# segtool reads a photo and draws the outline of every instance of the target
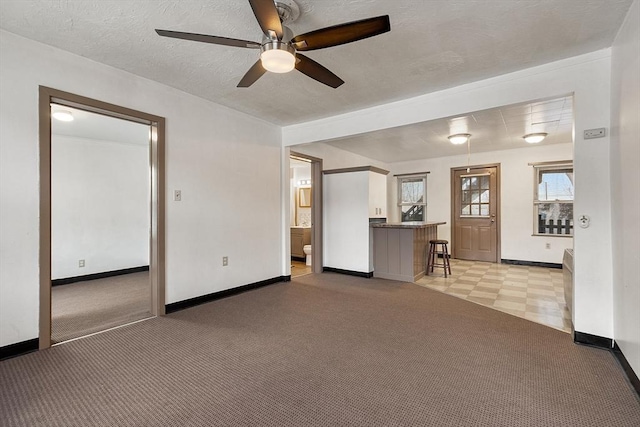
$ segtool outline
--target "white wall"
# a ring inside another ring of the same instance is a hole
[[[358,172],[328,174],[323,177],[323,255],[324,267],[328,267],[366,273],[370,272],[370,241],[369,212],[369,171],[360,171]]]
[[[534,179],[533,168],[527,163],[572,159],[572,143],[543,146],[528,146],[516,149],[490,152],[471,153],[471,165],[501,163],[501,209],[500,213],[501,231],[501,259],[507,259],[561,264],[564,249],[573,247],[573,239],[565,237],[533,236],[533,197]],[[454,243],[451,234],[451,167],[467,166],[467,155],[454,156],[394,163],[389,164],[390,172],[388,179],[388,203],[391,222],[401,221],[400,212],[397,206],[397,179],[392,175],[427,171],[431,172],[427,178],[427,220],[448,223],[438,227],[439,237],[449,240],[452,247]],[[551,249],[545,249],[545,243],[550,243]]]
[[[323,159],[323,169],[326,170],[364,166],[375,166],[383,169],[388,170],[387,163],[379,161],[334,147],[328,144],[304,144],[291,146],[291,150],[297,152],[318,158]]]
[[[613,282],[614,304],[614,337],[636,374],[640,377],[640,180],[640,13],[640,2],[636,0],[630,9],[625,22],[619,32],[612,49],[612,120],[611,131],[612,215],[614,270]]]
[[[149,265],[150,191],[149,146],[58,135],[52,135],[51,173],[52,199],[52,279],[57,279]],[[78,267],[80,259],[85,260],[85,268]]]
[[[587,54],[413,98],[315,121],[284,127],[282,133],[284,146],[322,141],[388,128],[518,103],[573,94],[574,100],[575,134],[574,143],[575,198],[574,214],[591,216],[591,226],[586,229],[576,228],[574,237],[575,263],[575,327],[577,331],[605,337],[613,337],[612,274],[609,150],[609,136],[600,139],[584,140],[583,130],[602,127],[610,128],[610,48]]]
[[[39,294],[38,257],[38,205],[38,85],[43,85],[165,117],[167,130],[166,173],[166,302],[170,303],[283,275],[282,227],[283,195],[281,132],[279,127],[171,88],[69,53],[1,31],[0,38],[0,232],[0,347],[38,337]],[[172,202],[173,189],[182,189],[182,202]],[[229,267],[222,267],[221,256],[229,256]]]

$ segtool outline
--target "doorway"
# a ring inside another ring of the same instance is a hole
[[[150,126],[68,106],[51,103],[51,223],[52,343],[59,343],[151,317],[151,287],[149,275],[150,184],[149,144]]]
[[[164,314],[164,200],[163,196],[164,150],[164,118],[45,87],[40,87],[39,111],[40,125],[40,320],[39,349],[49,348],[53,342],[85,335],[129,323],[142,318]],[[83,123],[102,123],[111,129],[137,129],[138,137],[142,131],[142,145],[115,143],[117,131],[103,141],[87,138],[80,119],[73,135],[52,121],[52,112],[65,112],[86,119]],[[134,163],[143,170],[132,174],[127,171]],[[55,313],[56,336],[51,339]]]
[[[451,169],[452,207],[451,205],[453,243],[452,256],[457,259],[492,262],[496,263],[500,262],[500,164],[495,164]]]
[[[290,228],[291,240],[292,276],[299,275],[293,270],[305,267],[305,272],[322,273],[323,266],[322,257],[322,159],[296,152],[291,151],[289,157],[290,162],[291,202]],[[299,246],[305,247],[307,240],[310,244],[311,249],[310,264],[305,253],[300,251]],[[305,256],[300,259],[300,255]]]
[[[308,274],[312,272],[312,247],[311,242],[313,226],[311,218],[312,206],[312,196],[313,192],[311,174],[311,163],[305,159],[291,157],[289,162],[290,168],[290,244],[291,266],[291,276],[296,277]]]

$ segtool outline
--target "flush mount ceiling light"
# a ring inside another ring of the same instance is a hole
[[[534,133],[528,134],[523,136],[523,139],[528,143],[533,144],[538,143],[545,139],[545,137],[549,134],[542,132],[538,133]]]
[[[450,135],[448,138],[451,143],[455,145],[460,145],[466,143],[469,139],[471,135],[466,133],[464,134],[458,134]]]
[[[264,44],[261,48],[262,52],[260,56],[263,68],[274,73],[286,73],[292,71],[295,67],[295,50],[291,45],[276,40]]]
[[[69,111],[65,110],[60,110],[52,113],[52,117],[60,121],[69,122],[74,120],[73,114]]]

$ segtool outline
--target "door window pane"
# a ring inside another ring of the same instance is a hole
[[[489,189],[489,176],[482,176],[481,178],[480,185],[481,183],[480,188],[483,189]]]
[[[461,182],[462,186],[462,190],[469,190],[470,188],[470,178],[464,177],[463,177]]]
[[[471,191],[463,191],[462,194],[462,200],[463,204],[467,204],[471,203],[472,198],[471,195]]]

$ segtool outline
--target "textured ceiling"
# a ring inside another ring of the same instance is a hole
[[[388,163],[420,159],[466,154],[468,149],[467,145],[452,145],[447,138],[450,134],[467,133],[471,134],[471,152],[480,152],[495,151],[525,147],[530,145],[523,140],[523,136],[529,133],[546,132],[549,136],[536,146],[572,142],[573,122],[573,107],[572,96],[490,109],[459,116],[451,117],[368,133],[333,141],[327,143],[338,148]]]
[[[390,14],[391,32],[355,43],[309,52],[308,56],[326,66],[347,83],[336,89],[331,89],[297,72],[280,75],[269,73],[248,89],[236,89],[236,84],[258,57],[259,51],[163,38],[155,35],[154,28],[209,34],[258,41],[262,40],[260,30],[247,0],[207,1],[186,0],[182,1],[144,0],[110,1],[58,0],[54,1],[2,0],[0,4],[0,28],[154,80],[280,125],[298,123],[398,100],[609,47],[633,0],[404,0],[386,1],[364,0],[297,0],[303,15],[289,27],[297,34],[340,23],[385,14]]]

